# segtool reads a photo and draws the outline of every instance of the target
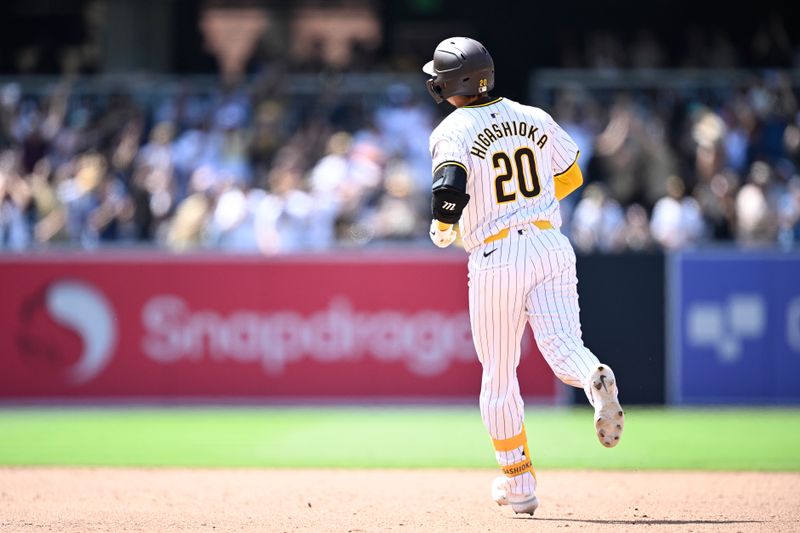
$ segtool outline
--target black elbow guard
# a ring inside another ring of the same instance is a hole
[[[432,203],[432,213],[434,218],[445,223],[454,224],[458,222],[464,209],[469,201],[470,197],[466,192],[467,173],[462,164],[446,163],[439,166],[434,173],[432,189],[433,194]]]

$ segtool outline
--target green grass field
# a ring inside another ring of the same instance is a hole
[[[477,408],[357,408],[334,407],[328,408],[220,408],[0,409],[0,465],[72,465],[240,467],[495,467],[490,441],[481,424]],[[800,471],[800,409],[735,409],[707,410],[630,408],[626,412],[626,432],[619,447],[607,451],[595,440],[589,408],[528,408],[525,422],[536,467],[541,468],[762,470]]]

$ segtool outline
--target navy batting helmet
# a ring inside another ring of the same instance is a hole
[[[486,94],[494,88],[494,63],[487,49],[479,42],[470,38],[462,37],[454,37],[443,40],[436,48],[433,55],[433,60],[425,64],[422,70],[433,77],[426,82],[428,90],[435,102],[440,103],[451,96],[460,95],[470,96]]]

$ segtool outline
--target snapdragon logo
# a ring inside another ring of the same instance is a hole
[[[766,328],[766,305],[763,297],[758,294],[739,294],[731,294],[725,302],[695,302],[689,308],[687,318],[687,333],[689,344],[698,347],[714,348],[718,357],[722,362],[732,363],[741,358],[744,340],[754,340],[762,337]]]
[[[454,360],[472,361],[475,357],[467,312],[446,313],[435,311],[408,313],[397,311],[362,312],[355,310],[347,298],[334,298],[327,307],[307,315],[302,315],[293,311],[267,312],[240,310],[227,314],[207,309],[191,309],[183,299],[174,295],[160,295],[149,300],[143,307],[141,317],[145,332],[141,349],[151,359],[163,363],[209,359],[215,361],[258,362],[267,374],[280,375],[287,365],[304,357],[320,362],[356,361],[368,357],[385,362],[401,362],[413,373],[424,376],[443,374]]]
[[[109,362],[117,342],[117,331],[114,310],[105,296],[94,287],[82,281],[74,280],[59,280],[49,284],[25,301],[20,311],[22,328],[17,340],[21,352],[33,363],[61,369],[67,382],[73,385],[80,385],[88,382],[100,373]],[[77,336],[77,342],[69,342]]]

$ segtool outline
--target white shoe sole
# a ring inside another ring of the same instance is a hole
[[[513,511],[517,514],[528,514],[532,516],[538,507],[539,503],[538,499],[535,494],[525,500],[519,501],[512,501],[508,496],[508,480],[504,477],[497,477],[492,484],[492,499],[499,505],[510,505]]]
[[[534,495],[533,497],[527,500],[520,502],[510,502],[511,507],[516,514],[528,514],[533,516],[539,505],[538,498]]]
[[[612,448],[618,444],[624,428],[624,412],[617,398],[618,391],[614,374],[607,365],[599,365],[590,378],[591,392],[595,409],[595,429],[599,440],[606,448]]]

